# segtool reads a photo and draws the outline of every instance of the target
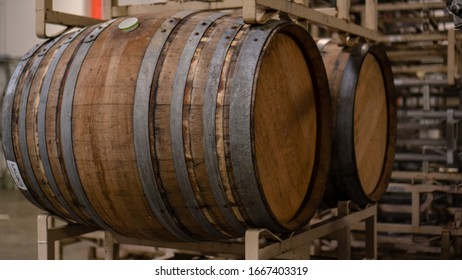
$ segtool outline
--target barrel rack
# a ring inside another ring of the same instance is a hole
[[[435,193],[461,195],[462,191],[460,184],[462,177],[460,173],[430,173],[402,171],[394,171],[392,177],[394,181],[400,180],[400,182],[391,182],[388,188],[387,194],[405,194],[410,195],[411,199],[410,205],[396,205],[390,202],[380,201],[377,206],[378,214],[377,230],[378,234],[377,239],[379,244],[392,243],[393,246],[414,251],[440,255],[441,259],[450,259],[452,253],[459,257],[462,252],[462,208],[449,205],[447,209],[452,218],[445,224],[426,224],[423,222],[426,214],[433,211],[433,205],[436,200]],[[391,214],[409,216],[409,223],[384,221],[380,217],[389,217]],[[352,230],[364,230],[363,225],[353,225]],[[436,239],[441,240],[439,246],[436,246],[430,241]],[[413,241],[421,239],[418,243]]]
[[[388,43],[387,53],[392,62],[395,75],[395,85],[399,88],[422,87],[423,110],[412,112],[407,108],[402,109],[408,118],[413,113],[418,114],[417,118],[444,118],[449,135],[454,135],[454,125],[460,118],[460,108],[436,111],[430,108],[431,86],[443,87],[456,85],[462,76],[462,33],[456,31],[451,27],[440,30],[424,30],[419,33],[403,31],[386,33],[380,33],[378,28],[381,23],[378,14],[399,11],[407,12],[418,11],[415,16],[410,17],[406,16],[382,19],[407,24],[437,21],[445,21],[448,15],[436,15],[436,11],[444,13],[446,1],[418,3],[393,3],[379,4],[377,0],[366,0],[364,5],[350,5],[350,0],[338,1],[336,8],[311,8],[310,0],[232,0],[216,1],[212,0],[198,1],[136,0],[104,0],[103,18],[107,20],[116,17],[129,16],[145,12],[162,12],[168,10],[211,9],[227,9],[240,10],[247,23],[260,23],[275,13],[288,16],[307,26],[315,37],[318,26],[338,31],[341,39],[348,41],[359,37],[368,42]],[[366,234],[372,241],[366,239],[367,258],[377,258],[377,240],[381,243],[380,236],[376,239],[376,232],[384,232],[416,234],[425,234],[441,236],[442,244],[442,255],[447,253],[454,236],[456,244],[462,237],[462,218],[459,209],[454,214],[454,222],[446,226],[425,226],[420,223],[422,212],[421,196],[437,191],[460,194],[461,190],[450,185],[442,184],[405,182],[407,183],[392,183],[389,188],[390,193],[411,193],[413,203],[405,210],[411,214],[411,224],[395,224],[377,223],[377,209],[381,212],[381,205],[369,207],[359,211],[336,216],[333,221],[312,225],[311,229],[295,234],[290,238],[281,239],[262,229],[249,229],[243,241],[230,243],[207,242],[195,243],[159,243],[137,240],[128,240],[121,237],[103,233],[107,259],[115,258],[118,243],[140,244],[158,247],[194,250],[207,253],[226,253],[246,259],[267,258],[275,257],[279,255],[308,258],[310,242],[326,234],[342,230],[346,233],[350,229],[365,229],[362,225],[352,224],[357,222],[356,215],[366,221]],[[60,256],[54,252],[61,247],[53,242],[96,230],[78,225],[69,225],[62,227],[56,227],[52,224],[55,217],[44,214],[39,217],[39,259],[52,259]],[[69,27],[77,27],[95,24],[98,20],[66,14],[53,10],[52,0],[36,0],[37,36],[41,38],[49,38],[46,32],[46,23],[59,24]],[[434,155],[438,162],[450,162],[457,157],[459,145],[453,141],[457,137],[446,137],[444,145],[446,149]],[[402,153],[398,155],[401,161],[412,160],[429,161],[426,154],[412,155]],[[339,258],[348,258],[350,247],[343,249],[346,243],[339,241]],[[352,23],[349,19],[352,13],[361,14],[361,25]],[[438,58],[441,63],[429,65],[422,63],[434,57]],[[258,243],[259,237],[265,237],[270,243],[262,245]],[[418,65],[401,65],[401,61],[416,61]],[[439,75],[437,79],[428,74],[434,73]],[[415,48],[420,43],[426,48]],[[438,41],[444,42],[435,49]],[[397,139],[403,143],[407,139]],[[440,114],[435,117],[428,114]],[[340,206],[337,213],[342,213]]]
[[[38,260],[62,259],[62,247],[72,239],[83,237],[87,234],[92,233],[101,239],[97,246],[104,246],[105,259],[119,259],[119,244],[127,244],[192,251],[207,255],[222,254],[232,258],[252,260],[267,259],[311,259],[311,243],[315,240],[328,235],[337,234],[338,247],[337,254],[338,259],[351,259],[351,225],[363,222],[366,236],[365,259],[377,259],[377,226],[376,205],[371,205],[363,209],[359,209],[349,201],[343,201],[338,204],[336,216],[313,224],[308,228],[284,237],[276,235],[265,229],[248,229],[243,239],[227,242],[196,242],[192,243],[186,242],[182,243],[160,242],[132,239],[100,231],[87,226],[76,224],[67,224],[60,226],[55,225],[57,217],[50,214],[38,214]]]
[[[102,18],[106,20],[118,17],[134,15],[149,12],[162,12],[170,10],[241,10],[245,23],[256,24],[263,22],[276,13],[284,16],[288,16],[306,26],[315,38],[319,27],[323,27],[336,31],[345,42],[357,38],[362,38],[370,42],[387,43],[408,43],[411,47],[410,52],[406,50],[388,50],[392,56],[411,57],[417,57],[423,53],[423,59],[428,58],[428,54],[411,48],[417,42],[429,42],[446,41],[447,45],[442,55],[446,63],[430,66],[426,65],[403,67],[394,67],[393,72],[398,73],[408,73],[435,71],[442,73],[446,76],[444,83],[453,86],[461,75],[462,68],[461,51],[462,34],[455,31],[453,26],[441,31],[428,31],[417,34],[413,33],[396,33],[384,34],[379,31],[379,13],[395,12],[420,11],[423,18],[419,21],[439,21],[446,17],[437,16],[437,18],[425,18],[434,12],[445,13],[446,7],[445,1],[438,2],[408,3],[387,3],[379,4],[377,0],[366,0],[364,5],[351,5],[351,0],[336,1],[336,7],[330,8],[314,8],[311,0],[215,0],[189,1],[150,0],[103,0]],[[36,35],[40,38],[51,38],[60,34],[47,35],[47,24],[55,24],[64,26],[63,32],[74,27],[82,27],[92,25],[102,21],[102,20],[60,12],[53,9],[53,0],[36,0]],[[434,82],[430,79],[426,78],[421,79],[408,77],[396,79],[395,83],[402,85],[412,83],[428,84]],[[361,24],[356,24],[349,21],[352,14],[360,14]],[[398,23],[402,19],[397,19]]]

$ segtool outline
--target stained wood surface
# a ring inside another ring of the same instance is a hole
[[[225,15],[209,23],[205,22],[215,12],[195,12],[183,19],[174,18],[173,12],[155,15],[147,14],[138,16],[140,23],[138,28],[130,32],[122,32],[117,26],[124,18],[116,20],[91,41],[82,42],[96,27],[91,27],[80,34],[66,47],[53,73],[46,103],[44,136],[37,126],[37,118],[44,77],[49,73],[50,65],[65,37],[45,56],[36,72],[25,71],[19,80],[13,108],[12,136],[19,167],[22,172],[25,168],[21,154],[17,121],[22,90],[27,79],[34,78],[27,102],[26,119],[27,150],[30,155],[34,176],[46,198],[52,205],[51,212],[70,220],[80,220],[89,225],[97,225],[125,236],[151,240],[178,241],[178,237],[165,226],[164,217],[155,213],[145,191],[145,182],[140,174],[134,140],[136,134],[135,101],[138,73],[149,44],[155,34],[166,32],[161,25],[168,21],[176,25],[162,49],[152,79],[152,87],[149,96],[149,122],[145,128],[149,132],[150,150],[144,151],[151,155],[156,185],[161,197],[172,223],[176,229],[196,240],[217,240],[217,231],[223,238],[242,237],[246,228],[255,227],[255,213],[249,212],[247,203],[253,199],[244,198],[236,186],[235,162],[231,162],[235,152],[230,147],[231,91],[240,81],[235,78],[240,55],[249,51],[242,46],[253,27],[246,25],[235,15]],[[296,25],[280,22],[259,31],[269,38],[262,49],[252,50],[255,55],[255,85],[247,89],[252,97],[251,112],[237,112],[251,115],[247,138],[252,139],[250,159],[255,163],[254,177],[258,180],[255,191],[265,203],[264,214],[285,231],[295,230],[305,225],[319,204],[324,187],[330,153],[330,122],[327,111],[329,100],[326,77],[319,53],[315,52],[314,42],[304,30]],[[72,211],[66,211],[47,181],[38,139],[45,136],[50,168],[60,193]],[[221,63],[216,76],[216,92],[211,92],[216,98],[214,115],[208,121],[204,116],[204,107],[211,105],[204,95],[210,78],[209,71],[214,63]],[[186,77],[180,114],[174,113],[172,94],[178,72]],[[192,37],[200,35],[193,30],[210,23],[192,53],[191,61],[180,67],[181,56]],[[72,94],[72,112],[63,111],[63,94],[72,73],[71,68],[77,65],[79,69],[75,87],[65,94]],[[188,196],[178,177],[179,171],[178,162],[186,164],[186,173],[193,197]],[[71,152],[74,157],[79,184],[70,181],[69,168],[64,161]],[[216,143],[213,153],[216,161],[206,161],[205,155],[209,148],[203,138],[211,133]],[[181,138],[172,139],[172,116],[180,115]],[[71,136],[63,137],[61,118],[71,115]],[[213,61],[222,40],[229,40],[221,62]],[[80,65],[75,64],[78,51],[88,45],[89,49]],[[215,170],[219,178],[219,184],[210,180],[209,170]],[[173,148],[184,152],[184,158],[174,158]],[[203,124],[214,121],[214,131],[207,131]],[[61,142],[71,138],[71,150]],[[82,186],[84,199],[74,189]],[[217,201],[217,190],[223,196]],[[25,178],[26,184],[31,185],[30,178]],[[34,57],[26,68],[32,65]]]
[[[204,102],[210,102],[204,98],[207,82],[213,78],[209,76],[209,72],[217,45],[222,38],[225,30],[235,23],[238,18],[234,16],[230,17],[226,16],[217,20],[214,28],[209,28],[200,43],[196,51],[189,70],[184,99],[184,121],[183,119],[185,156],[189,177],[197,199],[202,205],[207,205],[209,220],[218,228],[222,228],[224,233],[229,232],[236,234],[235,230],[230,227],[220,208],[213,194],[212,187],[208,177],[207,168],[205,161],[205,149],[213,149],[204,145],[204,133],[211,133],[204,130]],[[237,219],[241,216],[239,208],[236,205],[234,196],[230,190],[227,197]],[[211,118],[205,122],[212,122]],[[227,184],[228,190],[232,189]],[[226,64],[227,60],[222,62]]]
[[[17,81],[17,86],[12,105],[11,134],[14,155],[15,155],[18,167],[23,180],[26,185],[31,196],[33,196],[40,204],[45,209],[49,211],[57,211],[54,209],[49,209],[44,202],[50,200],[44,195],[39,195],[38,191],[32,186],[31,178],[26,174],[25,167],[24,158],[20,150],[19,130],[19,126],[20,108],[21,102],[20,102],[27,79],[32,79],[33,75],[36,73],[28,68],[31,68],[35,60],[39,58],[35,53],[29,60],[24,71],[20,75]]]
[[[249,221],[251,213],[247,213],[238,194],[235,189],[235,180],[233,170],[231,164],[231,152],[229,138],[229,114],[230,96],[229,92],[232,87],[233,77],[237,58],[240,52],[242,44],[249,29],[249,25],[244,25],[235,37],[227,53],[223,67],[217,94],[217,99],[215,125],[218,165],[222,184],[233,212],[240,221]]]
[[[154,19],[143,17],[138,17],[143,23],[134,31],[126,33],[120,31],[117,27],[119,20],[102,32],[91,48],[82,64],[75,90],[72,117],[74,154],[82,186],[91,204],[101,219],[111,226],[115,231],[127,236],[137,236],[141,238],[151,238],[155,237],[166,240],[172,239],[153,216],[145,199],[138,173],[133,142],[133,104],[136,78],[145,51],[151,37],[167,17],[161,17]]]
[[[160,70],[158,78],[154,79],[161,81],[158,85],[156,91],[156,103],[154,113],[155,118],[154,121],[155,132],[154,133],[155,153],[157,160],[157,166],[159,174],[161,186],[165,191],[169,203],[174,210],[176,216],[182,217],[181,221],[184,225],[192,234],[208,239],[213,237],[203,229],[189,211],[185,200],[182,195],[176,173],[173,159],[170,121],[172,89],[175,81],[176,67],[177,67],[184,47],[192,32],[196,26],[200,24],[201,20],[205,20],[212,13],[202,13],[189,17],[188,24],[184,24],[175,29],[173,39],[168,42],[162,62],[163,66]],[[206,205],[200,204],[199,206],[203,211],[208,212]],[[206,215],[211,223],[215,223],[210,214]],[[198,193],[196,188],[196,195]]]
[[[276,218],[284,223],[291,220],[300,208],[307,193],[315,158],[317,133],[316,128],[316,107],[313,87],[308,67],[302,53],[291,37],[281,34],[276,34],[262,59],[262,63],[258,74],[257,87],[255,99],[254,127],[256,158],[259,176],[266,200]]]
[[[62,160],[62,153],[61,144],[59,140],[60,135],[59,114],[61,113],[62,93],[67,76],[68,67],[73,58],[76,51],[82,44],[82,38],[84,38],[96,27],[91,27],[82,32],[79,37],[72,41],[66,49],[58,63],[52,79],[48,96],[46,107],[46,121],[45,128],[47,148],[50,164],[56,184],[64,198],[73,210],[78,216],[89,224],[95,224],[85,211],[84,208],[78,201],[70,186],[69,180],[64,169],[64,164]]]
[[[51,60],[59,48],[59,47],[67,38],[63,37],[50,49],[44,57],[37,71],[34,76],[29,93],[29,97],[27,101],[26,122],[27,139],[28,151],[35,178],[39,183],[44,194],[58,212],[69,219],[73,219],[72,218],[59,202],[51,189],[47,179],[40,159],[37,128],[37,117],[41,87],[43,84],[43,80],[49,66]]]
[[[362,187],[366,195],[370,195],[377,186],[382,175],[387,145],[387,134],[388,122],[387,101],[384,81],[382,72],[380,66],[372,54],[367,54],[362,64],[356,89],[356,93],[354,105],[354,137],[355,155],[358,172]]]

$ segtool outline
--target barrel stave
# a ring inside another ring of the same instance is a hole
[[[62,152],[61,143],[59,139],[60,135],[60,127],[59,116],[61,112],[62,97],[62,93],[67,76],[69,66],[75,54],[76,50],[83,44],[83,39],[97,27],[90,27],[80,32],[66,47],[58,61],[55,70],[52,74],[48,95],[46,99],[45,124],[44,131],[38,131],[39,137],[43,134],[45,134],[46,149],[49,162],[47,163],[42,162],[42,164],[48,164],[52,172],[53,178],[58,189],[69,206],[78,218],[88,225],[96,226],[94,222],[79,201],[71,189],[69,179],[62,160]],[[72,38],[69,35],[68,39]],[[41,158],[43,159],[43,154]]]
[[[100,35],[93,43],[81,66],[74,92],[74,100],[72,110],[72,125],[74,152],[76,164],[83,189],[91,205],[97,214],[111,229],[120,234],[128,236],[136,236],[140,238],[151,238],[155,235],[158,239],[173,240],[171,235],[166,231],[153,216],[145,199],[138,173],[133,142],[133,110],[135,83],[140,65],[149,40],[168,16],[152,19],[144,15],[139,18],[142,22],[136,30],[126,33],[120,31],[117,26],[122,20],[116,21],[104,31]],[[118,44],[110,44],[114,39]]]

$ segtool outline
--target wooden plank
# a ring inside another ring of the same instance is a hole
[[[75,158],[82,186],[90,203],[100,218],[112,228],[121,234],[141,238],[148,238],[170,240],[175,240],[159,223],[154,217],[147,202],[139,177],[136,162],[133,139],[133,105],[136,77],[145,51],[150,38],[157,30],[165,18],[159,17],[155,18],[145,15],[137,17],[142,23],[134,32],[123,32],[119,30],[117,21],[102,32],[94,42],[81,66],[74,94],[72,121],[73,125],[73,144]],[[108,41],[117,43],[108,45]]]
[[[204,131],[204,118],[203,111],[206,100],[204,95],[206,84],[211,77],[208,75],[210,67],[212,67],[212,59],[218,43],[222,37],[224,32],[236,21],[236,17],[225,17],[217,20],[213,27],[209,29],[202,39],[200,44],[197,49],[189,71],[188,80],[186,87],[184,101],[184,112],[183,129],[186,165],[187,163],[189,177],[197,200],[203,208],[204,213],[209,216],[210,221],[225,232],[237,234],[243,234],[235,232],[223,215],[220,208],[223,205],[217,205],[211,186],[207,172],[204,153],[206,149],[213,149],[204,145],[204,133],[212,133],[209,131]]]
[[[88,215],[80,206],[75,196],[71,191],[67,174],[65,173],[61,155],[62,155],[61,144],[59,140],[59,115],[62,97],[62,91],[65,78],[70,62],[76,50],[81,45],[82,41],[94,28],[89,28],[81,33],[79,37],[72,41],[66,49],[58,63],[51,81],[46,108],[45,119],[45,135],[50,165],[56,185],[65,199],[76,214],[87,223],[92,224],[92,222]]]
[[[48,52],[43,59],[40,66],[35,74],[34,79],[31,86],[27,103],[26,119],[27,143],[29,156],[36,180],[39,182],[41,190],[42,190],[46,197],[61,216],[67,217],[68,219],[72,219],[68,212],[64,209],[60,202],[56,199],[56,194],[54,194],[44,174],[43,166],[41,162],[39,151],[37,128],[37,116],[40,94],[40,90],[43,83],[43,79],[53,56],[58,49],[58,46],[67,38],[63,38],[55,44]]]
[[[213,239],[213,236],[203,229],[193,216],[188,207],[181,191],[174,164],[170,119],[172,96],[172,92],[175,80],[175,76],[182,51],[186,43],[194,29],[203,20],[205,20],[210,13],[193,14],[185,20],[188,22],[180,26],[176,29],[165,47],[163,60],[160,60],[162,67],[155,79],[162,82],[157,84],[155,91],[154,130],[153,140],[155,144],[155,156],[157,159],[157,164],[155,172],[158,172],[159,180],[159,186],[163,188],[169,205],[174,209],[177,217],[181,217],[180,223],[184,225],[193,235],[200,239]]]
[[[230,97],[228,92],[231,85],[232,77],[236,59],[231,59],[238,56],[239,50],[238,46],[242,43],[249,29],[250,25],[244,25],[235,37],[227,53],[223,67],[219,86],[217,94],[215,121],[215,129],[216,133],[218,166],[224,189],[227,195],[227,198],[231,205],[234,214],[242,221],[249,221],[251,213],[247,213],[238,194],[235,190],[235,181],[230,164],[231,160],[229,142],[229,102]]]

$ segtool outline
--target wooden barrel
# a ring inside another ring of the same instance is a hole
[[[328,75],[332,104],[331,112],[332,116],[332,154],[329,183],[326,189],[325,200],[329,206],[334,206],[338,200],[351,200],[360,205],[377,202],[386,191],[391,175],[396,143],[396,111],[393,99],[395,91],[391,66],[384,50],[377,45],[360,44],[354,47],[342,47],[331,41],[320,40],[318,43]]]
[[[3,110],[3,134],[10,170],[23,193],[38,206],[69,220],[90,225],[129,237],[154,240],[218,240],[243,236],[248,227],[266,228],[279,233],[290,232],[306,225],[321,202],[328,174],[331,147],[328,85],[322,59],[315,43],[304,29],[290,22],[271,21],[261,26],[247,26],[239,16],[224,13],[183,11],[172,13],[139,15],[136,19],[121,18],[69,34],[45,43],[24,57],[10,82]]]

